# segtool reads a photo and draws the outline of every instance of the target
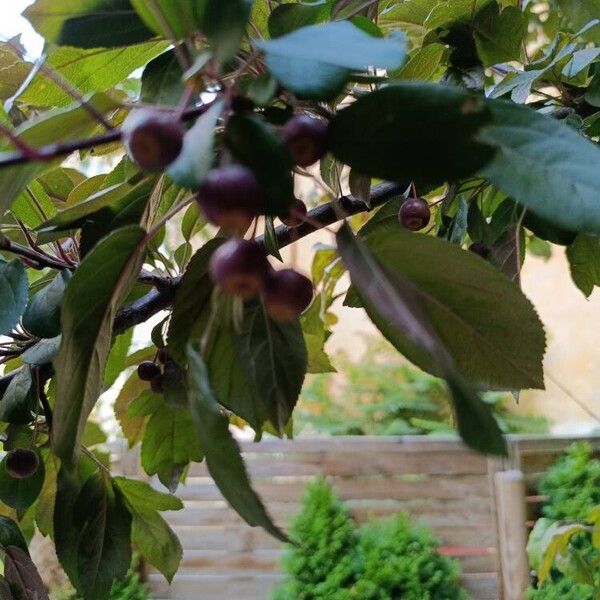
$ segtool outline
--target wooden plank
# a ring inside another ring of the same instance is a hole
[[[530,582],[528,558],[526,553],[527,537],[525,507],[524,483],[521,471],[514,470],[496,473],[494,477],[498,530],[498,548],[500,560],[503,600],[522,600]]]
[[[337,451],[302,453],[290,452],[284,454],[246,453],[244,457],[249,472],[252,478],[271,478],[281,476],[315,476],[320,474],[345,477],[369,476],[373,475],[390,476],[417,474],[440,475],[467,474],[484,474],[486,470],[486,459],[480,455],[463,451],[426,451],[422,454],[405,453],[400,450],[394,452],[364,453],[357,459],[356,451],[346,452]],[[194,463],[190,470],[189,477],[206,477],[208,473],[205,463]]]
[[[251,576],[233,572],[216,575],[205,575],[187,574],[176,576],[170,587],[160,575],[150,574],[148,578],[149,587],[156,598],[184,600],[241,600],[267,600],[277,584],[283,580],[283,576],[274,574],[263,574]],[[474,600],[497,600],[497,582],[495,573],[465,575],[461,581]]]
[[[340,450],[357,453],[396,451],[406,453],[415,452],[422,453],[428,450],[445,451],[451,451],[462,450],[466,453],[471,452],[457,436],[438,436],[434,437],[418,436],[335,436],[331,437],[301,437],[290,440],[283,440],[275,438],[264,439],[259,444],[251,441],[240,441],[240,445],[244,453],[261,453],[316,452]]]
[[[401,512],[408,512],[413,519],[420,520],[430,526],[436,526],[451,523],[458,527],[476,526],[491,523],[491,515],[488,502],[484,499],[446,500],[431,500],[427,501],[413,500],[402,501],[373,499],[348,501],[347,507],[354,519],[361,523],[372,518],[391,517]],[[223,501],[218,502],[191,502],[186,505],[184,510],[165,513],[167,521],[173,525],[217,525],[225,523],[243,523],[242,519]],[[300,503],[268,502],[268,511],[276,521],[287,523],[302,509]]]
[[[396,499],[419,498],[437,498],[452,499],[468,497],[489,497],[487,476],[467,475],[450,477],[444,476],[423,476],[404,479],[394,478],[371,478],[331,479],[330,483],[342,500],[385,498]],[[298,501],[303,495],[307,484],[310,478],[284,478],[276,480],[257,480],[253,486],[265,502],[274,501]],[[178,491],[178,495],[182,500],[195,501],[213,501],[223,499],[211,478],[191,478]]]
[[[228,524],[229,525],[201,526],[174,526],[173,529],[180,539],[183,547],[187,549],[236,552],[249,551],[256,549],[260,550],[281,548],[281,543],[261,529]],[[495,544],[495,533],[490,525],[467,528],[453,526],[438,527],[433,530],[445,546],[487,548],[492,548]]]

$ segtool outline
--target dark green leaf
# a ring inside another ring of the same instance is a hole
[[[3,559],[4,565],[4,577],[6,581],[10,586],[13,593],[17,592],[19,600],[48,600],[49,598],[46,588],[42,579],[28,552],[17,546],[9,546],[5,548],[5,554]]]
[[[26,424],[32,421],[32,412],[35,408],[36,399],[32,385],[32,378],[30,369],[26,365],[17,372],[10,382],[4,393],[0,402],[0,421],[5,423]]]
[[[229,120],[225,134],[225,141],[234,156],[243,164],[253,170],[258,180],[264,201],[263,213],[274,216],[281,214],[287,214],[289,208],[294,201],[293,182],[291,172],[292,167],[291,160],[281,141],[275,134],[270,127],[257,117],[240,114],[235,114]]]
[[[30,365],[39,366],[52,361],[58,352],[61,341],[61,335],[47,339],[42,339],[25,351],[21,356],[22,361],[26,364]]]
[[[239,48],[246,29],[252,8],[253,0],[204,0],[205,5],[203,23],[203,31],[209,40],[213,54],[218,65],[223,65],[235,56]]]
[[[451,355],[458,371],[466,378],[487,387],[508,389],[543,388],[542,360],[545,348],[545,336],[543,327],[532,305],[518,287],[491,265],[477,256],[432,236],[414,235],[399,229],[396,220],[391,217],[365,237],[365,242],[375,259],[411,282],[437,336]],[[427,353],[408,346],[401,352],[424,370],[440,375],[440,371],[436,372]]]
[[[114,581],[123,579],[131,563],[131,517],[124,504],[121,494],[104,474],[98,473],[89,478],[82,488],[74,507],[74,526],[78,530],[77,561],[77,578],[76,587],[83,597],[90,600],[105,600]]]
[[[203,12],[207,0],[155,0],[151,3],[146,0],[130,0],[142,20],[157,34],[167,38],[181,39],[191,35],[201,29]]]
[[[216,249],[222,244],[224,240],[215,238],[202,247],[192,258],[177,290],[172,315],[170,321],[168,335],[168,356],[182,366],[186,364],[186,347],[192,333],[192,329],[205,311],[213,289],[213,285],[208,270],[210,258]]]
[[[337,234],[339,252],[349,271],[353,283],[369,316],[387,339],[404,352],[418,353],[427,358],[430,365],[445,378],[452,393],[458,431],[468,445],[480,451],[492,454],[506,454],[506,448],[501,432],[491,412],[490,406],[483,402],[465,383],[454,367],[452,357],[433,329],[430,318],[417,290],[411,282],[397,271],[393,271],[381,265],[369,252],[364,244],[355,238],[350,229],[345,224]]]
[[[600,184],[600,148],[556,120],[543,116],[530,109],[501,101],[488,101],[493,117],[493,123],[485,127],[479,137],[487,143],[497,146],[498,150],[494,158],[482,170],[482,174],[499,188],[517,201],[552,223],[565,229],[590,233],[600,233],[600,207],[597,201],[597,191]]]
[[[214,162],[214,153],[213,149],[214,137],[214,130],[223,108],[222,102],[216,102],[207,112],[199,118],[191,129],[186,133],[182,150],[176,161],[169,166],[168,173],[173,180],[182,187],[191,188],[197,188],[203,181]]]
[[[538,237],[558,245],[570,245],[575,239],[578,234],[558,227],[551,222],[539,216],[532,212],[527,211],[523,219],[523,225]]]
[[[78,450],[78,442],[85,423],[102,389],[105,364],[109,353],[115,312],[138,275],[145,249],[143,243],[145,232],[137,226],[131,226],[113,232],[101,242],[82,262],[69,283],[63,302],[62,315],[63,332],[60,350],[54,362],[57,390],[52,439],[53,449],[56,455],[68,462]]]
[[[513,60],[520,61],[522,50],[522,44],[527,31],[527,20],[524,14],[518,7],[508,6],[501,11],[497,3],[491,2],[478,12],[473,22],[473,31],[479,57],[485,66],[491,66],[496,64]]]
[[[319,23],[327,20],[331,11],[331,7],[327,4],[322,4],[311,5],[297,3],[293,4],[283,4],[276,7],[271,13],[269,17],[268,24],[269,33],[271,38],[277,38],[296,30],[302,27]]]
[[[150,39],[154,34],[140,19],[128,0],[88,0],[66,4],[63,0],[38,0],[24,11],[24,15],[44,38],[59,45],[87,48],[126,46]]]
[[[600,42],[600,25],[598,24],[588,29],[586,26],[591,22],[598,19],[600,15],[600,0],[559,0],[558,3],[561,11],[572,23],[575,30],[579,30],[585,28],[584,36],[591,41],[598,43]]]
[[[28,299],[28,281],[26,272],[22,262],[16,259],[8,263],[0,258],[0,336],[9,333],[19,320],[25,309]]]
[[[581,234],[576,237],[574,242],[567,248],[567,256],[573,281],[587,298],[591,295],[595,286],[600,286],[600,238],[587,235]]]
[[[199,353],[189,346],[187,354],[189,363],[190,395],[190,405],[199,439],[205,453],[208,470],[224,497],[245,521],[252,526],[260,526],[277,538],[283,541],[287,540],[285,534],[273,523],[260,499],[252,489],[238,446],[229,431],[228,418],[221,410],[210,386],[206,367]]]
[[[113,385],[123,370],[123,366],[128,354],[133,335],[133,328],[118,336],[113,340],[107,361],[104,376],[104,387],[108,388]]]
[[[347,108],[338,112],[330,126],[331,150],[338,159],[365,175],[408,183],[413,180],[420,184],[434,184],[471,175],[483,166],[493,155],[493,149],[476,140],[476,135],[491,118],[483,100],[460,88],[422,83],[405,83],[391,86],[362,97]]]
[[[301,28],[274,40],[254,43],[265,53],[265,60],[269,69],[282,85],[295,93],[298,97],[325,100],[333,99],[343,89],[353,71],[364,71],[370,67],[393,69],[401,65],[405,56],[405,45],[404,38],[398,35],[389,39],[381,39],[373,37],[348,21],[338,21],[322,25],[313,25]]]
[[[126,504],[132,516],[132,541],[139,549],[142,554],[151,564],[162,572],[170,583],[179,566],[183,553],[181,545],[177,537],[158,511],[170,511],[183,509],[183,503],[177,498],[171,495],[158,492],[145,482],[120,477],[116,477],[114,482],[125,498]]]
[[[170,50],[151,61],[145,68],[142,77],[141,99],[143,102],[174,106],[178,105],[184,93],[184,85],[182,79],[182,70],[174,50]]]
[[[275,231],[275,227],[274,220],[272,216],[266,216],[265,219],[265,234],[264,232],[265,247],[268,253],[283,263],[283,260],[280,253],[278,240]]]
[[[9,546],[15,546],[28,553],[28,546],[19,527],[15,521],[3,515],[0,515],[0,545],[3,549]]]
[[[26,510],[37,498],[44,484],[45,474],[44,462],[37,450],[35,450],[38,455],[39,465],[35,472],[30,477],[16,478],[10,475],[6,467],[6,456],[0,464],[0,501],[9,506],[17,510],[22,511]]]
[[[60,311],[62,300],[66,286],[71,278],[71,272],[65,269],[61,272],[45,287],[34,295],[29,302],[23,316],[23,325],[26,329],[37,337],[46,338],[53,338],[59,335],[61,331],[60,322]]]

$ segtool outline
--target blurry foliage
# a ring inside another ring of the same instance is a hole
[[[548,498],[542,510],[545,518],[538,521],[530,537],[528,548],[531,564],[539,576],[547,555],[552,557],[552,563],[547,563],[546,568],[553,564],[547,576],[538,589],[530,588],[528,595],[529,600],[596,600],[600,591],[600,548],[594,543],[590,530],[598,525],[598,514],[594,525],[591,513],[597,513],[600,505],[600,460],[594,457],[590,443],[582,442],[571,445],[567,450],[548,471],[540,481],[539,492]],[[579,526],[585,531],[570,533]],[[561,534],[567,537],[560,540]]]
[[[288,577],[275,593],[274,600],[390,600],[398,598],[405,600],[464,600],[468,597],[459,585],[460,571],[457,562],[437,553],[438,542],[425,528],[412,525],[406,515],[400,514],[393,519],[372,522],[358,529],[344,506],[323,479],[319,479],[308,486],[300,513],[292,522],[290,533],[296,545],[290,545],[284,558],[283,567]]]
[[[407,363],[384,339],[368,337],[365,353],[359,361],[353,361],[342,352],[333,359],[338,372],[334,374],[320,374],[312,376],[304,387],[294,419],[295,430],[300,433],[314,432],[336,435],[407,435],[454,432],[449,402],[449,394],[442,380],[434,377]],[[483,395],[484,400],[492,405],[494,415],[504,433],[520,433],[541,434],[548,432],[548,422],[543,416],[523,415],[512,412],[511,406],[516,400],[508,393],[489,392]]]

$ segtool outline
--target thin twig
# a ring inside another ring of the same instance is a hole
[[[600,413],[597,413],[591,409],[582,401],[578,398],[559,381],[550,373],[546,369],[545,371],[546,375],[559,389],[579,406],[583,410],[590,416],[595,420],[600,423]]]

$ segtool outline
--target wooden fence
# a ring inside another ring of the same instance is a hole
[[[509,457],[504,460],[491,459],[470,451],[458,439],[429,437],[333,437],[314,439],[302,438],[291,441],[268,439],[257,444],[242,442],[244,457],[255,487],[276,522],[283,527],[298,512],[304,488],[316,475],[324,474],[359,522],[375,517],[391,516],[400,511],[407,511],[411,517],[429,526],[442,541],[442,552],[457,559],[461,564],[464,584],[473,600],[519,600],[528,574],[523,547],[527,527],[533,524],[541,498],[536,495],[535,485],[540,476],[569,444],[579,439],[588,439],[600,454],[600,438],[576,438],[508,437]],[[181,539],[184,550],[182,566],[170,587],[156,571],[148,570],[147,579],[156,598],[186,600],[269,600],[272,590],[283,577],[279,568],[282,545],[260,529],[249,527],[226,505],[202,463],[192,467],[187,483],[177,491],[184,504],[184,510],[167,514],[167,519]],[[139,477],[135,453],[121,456],[123,472]],[[519,472],[504,473],[510,469],[523,472],[525,487]]]

